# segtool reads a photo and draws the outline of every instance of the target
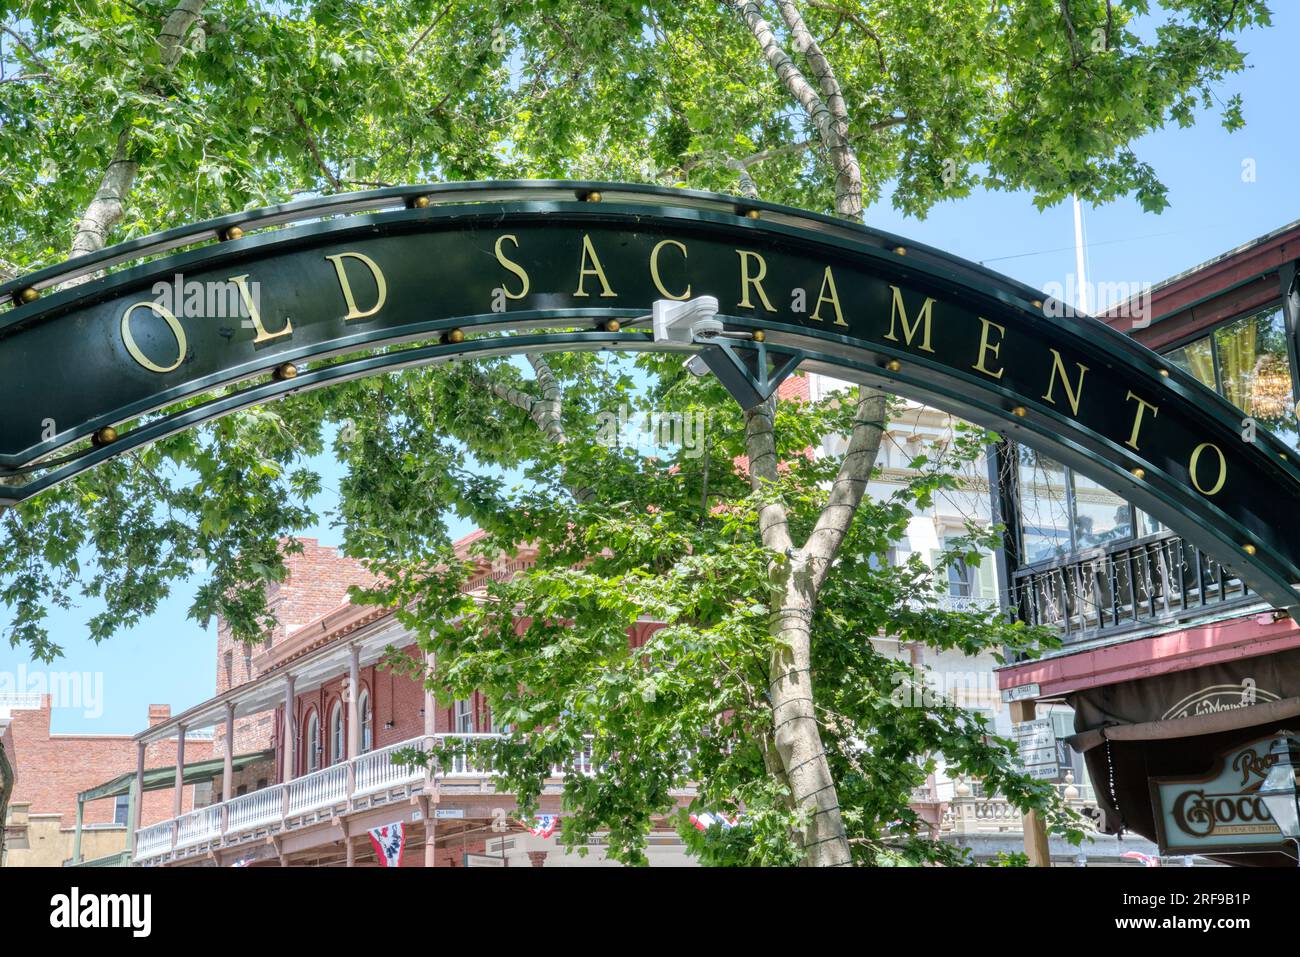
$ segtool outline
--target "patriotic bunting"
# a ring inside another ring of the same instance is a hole
[[[552,836],[558,825],[559,817],[556,815],[539,815],[532,825],[525,825],[533,836],[539,837],[544,839]]]
[[[369,837],[381,867],[401,867],[405,845],[405,825],[401,822],[372,829],[368,831]]]
[[[733,815],[730,819],[722,814],[717,814],[709,812],[702,812],[698,814],[691,814],[689,819],[693,826],[702,831],[706,831],[715,824],[719,825],[723,830],[728,830],[740,823],[739,815]]]

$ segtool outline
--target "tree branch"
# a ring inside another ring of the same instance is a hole
[[[854,426],[846,452],[826,503],[803,548],[811,565],[814,591],[819,592],[862,499],[875,464],[887,419],[887,397],[879,391],[862,387],[854,417]]]
[[[297,124],[301,129],[317,166],[323,173],[334,189],[339,190],[343,188],[339,179],[329,168],[325,163],[320,152],[314,135],[305,120],[295,107],[291,103],[289,109]]]
[[[778,7],[794,39],[796,48],[802,51],[812,69],[832,118],[823,135],[836,176],[836,196],[837,212],[845,217],[860,218],[862,211],[862,194],[861,173],[856,155],[848,141],[848,114],[841,88],[832,66],[808,28],[793,0],[778,0]]]
[[[751,487],[756,493],[774,485],[778,479],[777,458],[774,429],[775,397],[745,411],[745,438]],[[770,550],[787,555],[793,550],[786,509],[780,501],[770,501],[761,505],[759,511],[759,527],[762,543]]]
[[[110,231],[123,217],[125,200],[133,187],[139,164],[130,159],[131,128],[128,124],[118,137],[113,154],[92,200],[78,223],[70,251],[70,259],[103,249]],[[182,41],[201,13],[205,0],[180,0],[165,19],[159,34],[160,60],[166,72],[170,72],[177,64],[183,51]],[[64,287],[77,285],[94,279],[96,274],[88,274],[66,282]]]

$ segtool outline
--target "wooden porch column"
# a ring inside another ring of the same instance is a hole
[[[1031,811],[1023,815],[1023,831],[1024,849],[1031,867],[1051,867],[1049,841],[1044,820],[1038,812]],[[1010,702],[1012,722],[1017,723],[1034,720],[1036,713],[1035,701],[1031,699]]]
[[[296,766],[295,755],[296,748],[294,715],[295,705],[294,685],[295,680],[293,675],[287,675],[285,681],[286,694],[285,698],[282,742],[283,748],[283,762],[282,781],[286,784],[294,779]]]
[[[355,866],[355,848],[352,839],[351,829],[348,821],[344,820],[341,824],[344,836],[346,854],[345,861],[345,866],[350,868]]]
[[[360,687],[359,682],[359,664],[360,648],[355,644],[350,647],[349,670],[349,692],[347,704],[347,721],[348,725],[347,744],[347,756],[350,761],[359,756],[361,732],[359,710]]]
[[[436,806],[429,796],[420,796],[419,803],[424,820],[425,828],[424,867],[436,867],[436,821],[435,816]]]
[[[426,671],[423,710],[423,733],[426,739],[424,743],[427,749],[431,752],[433,747],[433,739],[436,729],[436,703],[435,696],[429,685],[435,666],[435,656],[431,653],[427,653],[425,657]],[[424,784],[424,790],[428,793],[432,793],[434,786],[434,777],[432,763],[426,765]]]
[[[233,758],[235,747],[235,707],[233,702],[227,702],[226,725],[226,743],[223,768],[222,810],[221,808],[222,831],[223,835],[229,827],[229,809],[228,804],[233,798]]]
[[[176,763],[174,785],[174,812],[173,817],[181,817],[183,808],[184,769],[185,757],[186,725],[179,725],[176,752]]]
[[[80,794],[77,795],[77,802],[76,817],[72,861],[74,865],[80,864],[82,859],[81,847],[82,843],[82,835],[84,819],[84,802]]]
[[[226,727],[226,744],[223,771],[223,785],[222,798],[223,802],[229,802],[233,796],[233,754],[235,747],[235,707],[233,702],[227,702]]]
[[[133,786],[133,800],[129,808],[128,821],[128,847],[133,859],[135,853],[137,832],[140,826],[144,793],[143,786],[146,746],[143,742],[137,742],[137,765],[135,778]]]

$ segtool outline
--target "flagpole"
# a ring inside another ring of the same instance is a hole
[[[1088,315],[1090,306],[1085,268],[1082,211],[1080,202],[1077,194],[1072,194],[1073,206],[1075,255],[1076,261],[1076,276],[1078,287],[1076,297],[1076,306],[1079,312]]]

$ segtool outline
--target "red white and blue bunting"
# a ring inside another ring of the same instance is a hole
[[[401,867],[406,840],[404,823],[399,822],[392,824],[372,829],[367,832],[381,867]]]
[[[554,833],[559,823],[559,819],[558,815],[539,815],[532,824],[524,824],[533,836],[545,839],[551,837]]]
[[[706,831],[715,824],[719,825],[723,830],[728,830],[740,823],[740,818],[737,814],[729,818],[722,814],[709,812],[702,812],[697,814],[691,814],[689,820],[696,829]]]

